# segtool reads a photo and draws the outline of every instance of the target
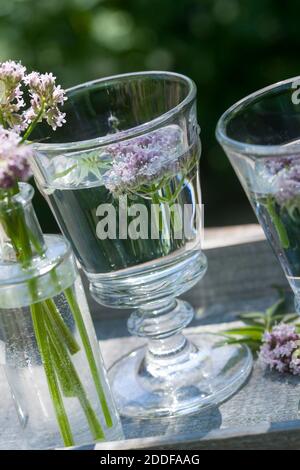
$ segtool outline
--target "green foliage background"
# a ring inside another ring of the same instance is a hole
[[[214,132],[217,119],[228,106],[249,93],[274,82],[299,74],[300,30],[299,26],[300,0],[279,1],[273,0],[0,0],[0,62],[10,58],[21,61],[28,67],[43,71],[52,71],[64,87],[111,74],[150,69],[172,70],[188,75],[194,79],[198,87],[198,104],[199,120],[202,130],[203,153],[201,167],[202,188],[206,207],[205,213],[206,225],[227,225],[254,221],[254,217],[237,180],[225,156],[215,140]],[[46,230],[54,229],[54,223],[45,203],[38,197],[38,211]]]

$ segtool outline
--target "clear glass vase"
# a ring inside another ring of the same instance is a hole
[[[85,444],[94,441],[121,439],[123,435],[118,415],[109,386],[79,274],[68,242],[60,236],[48,235],[43,237],[31,203],[33,192],[31,185],[21,184],[19,193],[11,198],[0,200],[0,336],[2,352],[2,363],[18,415],[24,441],[28,449],[42,449]]]
[[[300,296],[300,105],[299,94],[300,78],[296,77],[273,85],[256,92],[238,102],[225,112],[219,121],[217,128],[217,138],[224,149],[239,178],[269,242],[286,275],[291,287],[295,294],[297,312],[300,312],[299,300]]]
[[[40,127],[34,138],[39,141],[33,166],[37,184],[49,203],[65,236],[69,239],[76,255],[90,283],[91,295],[100,303],[108,306],[135,309],[128,322],[129,331],[133,334],[148,339],[148,346],[135,351],[115,364],[110,371],[111,384],[120,412],[125,415],[147,417],[151,416],[185,414],[224,399],[234,392],[246,378],[251,368],[251,356],[247,348],[236,346],[214,349],[220,338],[211,336],[188,338],[182,334],[182,329],[191,322],[194,312],[192,306],[176,298],[191,288],[204,276],[207,267],[206,258],[201,249],[201,195],[199,183],[199,161],[201,149],[196,113],[196,87],[189,78],[172,73],[148,72],[113,77],[77,86],[67,91],[68,100],[65,107],[67,124],[53,134]]]

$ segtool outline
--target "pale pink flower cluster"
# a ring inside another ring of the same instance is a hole
[[[275,198],[279,205],[290,205],[294,200],[300,196],[300,162],[299,158],[291,156],[285,157],[270,157],[261,161],[262,169],[261,174],[264,180],[263,184],[270,186],[270,191],[274,193]]]
[[[131,191],[138,191],[140,186],[153,184],[162,178],[174,175],[179,172],[184,159],[182,157],[182,148],[183,138],[181,129],[177,126],[168,126],[151,133],[112,145],[106,149],[113,158],[112,167],[103,175],[104,184],[108,190],[117,195]]]
[[[38,117],[40,122],[45,118],[47,122],[55,131],[57,127],[61,127],[65,122],[65,113],[61,112],[59,107],[63,105],[66,99],[65,93],[61,86],[56,84],[56,77],[51,73],[40,74],[35,71],[24,77],[24,82],[29,88],[31,108],[26,113],[26,121],[30,123]]]
[[[265,332],[263,339],[263,344],[260,350],[259,356],[261,361],[263,363],[271,368],[283,373],[285,372],[294,374],[295,375],[300,375],[300,336],[296,331],[295,326],[281,323],[274,327],[271,332]]]
[[[6,128],[12,129],[20,133],[26,130],[33,121],[40,122],[45,119],[54,131],[65,123],[65,114],[60,109],[66,99],[65,93],[61,86],[56,84],[56,77],[51,73],[40,74],[39,72],[26,73],[26,68],[19,63],[12,61],[0,63],[0,123]],[[29,94],[30,100],[30,107],[26,110],[26,104],[23,98],[23,92],[26,87]]]
[[[22,144],[20,143],[21,139],[17,133],[11,130],[6,130],[0,125],[0,189],[8,189],[14,186],[15,183],[19,181],[26,181],[31,175],[29,161],[32,156],[32,149],[30,145]]]
[[[22,114],[19,114],[21,110],[25,105],[23,98],[22,83],[27,69],[19,63],[10,60],[2,63],[0,63],[0,117],[3,124],[7,124],[10,128],[15,128],[22,131],[26,125],[26,123],[23,118]]]

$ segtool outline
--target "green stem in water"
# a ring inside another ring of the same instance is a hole
[[[65,389],[67,396],[77,397],[82,407],[85,414],[94,439],[99,440],[105,438],[102,428],[92,407],[88,399],[85,391],[82,385],[78,375],[70,358],[64,344],[61,341],[55,330],[52,326],[51,317],[47,316],[45,318],[45,323],[50,340],[52,344],[51,353],[55,350],[54,356],[56,360],[54,362],[58,377],[61,379],[62,388]]]
[[[78,348],[74,340],[71,339],[71,334],[68,330],[66,325],[62,326],[63,321],[56,309],[55,305],[52,299],[50,299],[39,303],[35,303],[30,306],[32,321],[38,346],[43,364],[47,380],[49,392],[51,397],[64,445],[69,446],[74,445],[74,441],[70,426],[55,373],[55,362],[51,355],[51,346],[48,341],[47,334],[44,322],[45,312],[49,311],[53,315],[58,322],[57,328],[67,341],[69,348],[73,351]],[[30,237],[28,232],[23,209],[20,205],[20,207],[11,221],[9,213],[6,219],[6,228],[11,239],[18,257],[25,267],[30,263],[33,255],[30,242]],[[32,292],[33,298],[36,297],[36,290],[35,281],[31,280],[29,285]]]
[[[11,206],[9,199],[8,198],[7,211],[5,208],[2,212],[0,216],[4,229],[12,244],[17,258],[22,264],[24,267],[28,266],[33,255],[26,227],[26,223],[24,214],[22,206]]]
[[[46,376],[51,397],[62,438],[65,446],[74,446],[74,441],[71,429],[57,381],[51,357],[51,349],[49,344],[43,316],[43,307],[39,304],[34,304],[30,307],[33,325],[37,342],[41,356]]]
[[[166,197],[160,196],[160,201],[163,202],[170,204],[168,205],[173,205],[178,197],[184,186],[185,182],[185,176],[182,176],[174,193],[173,194],[170,188],[170,182],[167,183],[163,188],[166,194]]]
[[[112,427],[113,423],[102,385],[100,381],[98,369],[90,342],[84,322],[78,305],[75,297],[73,293],[72,288],[67,288],[64,292],[72,312],[79,332],[82,340],[83,345],[85,350],[91,373],[94,381],[107,426]]]
[[[104,434],[96,415],[87,398],[86,394],[74,367],[68,355],[67,348],[72,355],[79,351],[80,347],[65,323],[52,298],[31,305],[32,320],[37,342],[45,371],[50,395],[52,399],[60,431],[65,445],[69,446],[74,444],[68,419],[64,406],[56,376],[55,370],[65,396],[77,396],[85,413],[93,435],[97,439],[104,439]],[[22,205],[16,207],[16,203],[10,201],[10,197],[7,196],[8,204],[8,210],[0,214],[5,230],[11,241],[19,261],[26,267],[30,264],[34,254],[32,247],[40,256],[44,255],[42,248],[27,226],[24,211]],[[68,301],[84,345],[94,381],[96,386],[108,427],[112,427],[112,421],[100,381],[96,364],[79,307],[70,287]],[[33,300],[38,300],[35,279],[29,281]],[[50,272],[54,283],[59,284],[55,270]],[[57,346],[53,353],[53,344]],[[65,367],[60,367],[61,363]]]
[[[55,174],[55,177],[54,175],[53,180],[60,179],[58,178],[63,178],[63,177],[68,175],[73,169],[77,168],[77,166],[79,165],[75,164],[65,170],[61,172]]]
[[[279,239],[282,247],[284,249],[288,249],[290,245],[290,244],[287,232],[285,227],[282,221],[276,211],[275,204],[275,203],[272,197],[268,197],[266,206],[277,233]]]
[[[81,349],[71,332],[67,325],[66,325],[57,308],[54,301],[51,299],[47,299],[44,303],[53,326],[56,330],[61,339],[66,345],[69,351],[73,355],[75,354]]]

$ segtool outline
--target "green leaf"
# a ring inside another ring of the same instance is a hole
[[[80,174],[78,183],[82,182],[88,175],[89,173],[89,168],[85,166],[80,165]]]
[[[97,179],[101,180],[102,178],[102,176],[100,170],[98,168],[94,168],[92,167],[91,166],[90,171]]]
[[[263,327],[255,326],[248,326],[244,327],[236,328],[225,330],[224,334],[229,335],[231,335],[246,336],[252,339],[261,341],[263,335],[265,330]]]
[[[254,326],[263,327],[265,328],[265,322],[266,324],[265,317],[265,313],[261,312],[248,312],[246,313],[240,314],[239,317],[246,325],[250,325]]]
[[[219,347],[232,344],[246,344],[253,352],[257,352],[260,348],[261,344],[261,341],[257,340],[253,340],[253,339],[249,337],[246,337],[242,338],[229,338],[216,344],[217,347]]]
[[[277,314],[284,313],[285,298],[280,298],[277,302],[267,309],[266,310],[266,315],[270,318]]]
[[[248,319],[264,319],[265,315],[265,313],[263,312],[246,312],[248,313],[243,313],[238,316],[243,319],[245,318]]]
[[[276,315],[273,317],[272,318],[272,324],[276,323],[277,322],[290,323],[298,319],[299,317],[300,316],[296,313],[285,313],[287,314]]]
[[[277,290],[280,298],[264,312],[255,311],[251,312],[242,313],[238,316],[246,326],[228,329],[223,332],[223,334],[229,337],[219,344],[235,344],[244,343],[248,345],[253,351],[257,351],[262,343],[263,335],[265,331],[270,331],[274,325],[280,322],[287,323],[291,323],[300,318],[299,315],[293,312],[288,313],[287,304],[286,289],[280,286],[274,286]],[[300,333],[300,323],[295,325],[296,331]]]
[[[245,324],[246,325],[252,326],[263,327],[264,330],[265,328],[265,321],[263,319],[259,321],[257,320],[247,319],[243,319],[243,321]]]

